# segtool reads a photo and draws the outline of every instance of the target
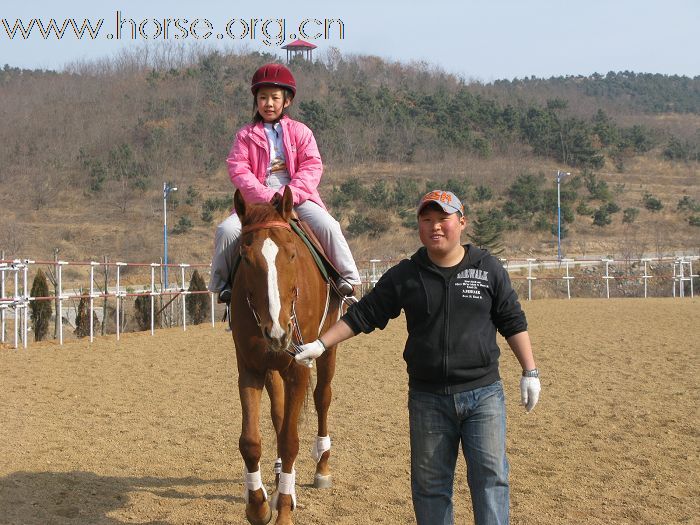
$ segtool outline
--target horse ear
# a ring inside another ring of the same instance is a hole
[[[284,192],[281,200],[277,203],[276,207],[278,212],[283,218],[285,221],[289,221],[292,214],[293,206],[293,195],[291,190],[289,186],[285,186]]]
[[[244,199],[240,191],[241,190],[236,189],[234,196],[234,208],[238,217],[242,220],[245,214],[246,204]]]

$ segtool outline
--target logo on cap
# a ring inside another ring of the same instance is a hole
[[[456,196],[455,194],[449,191],[437,190],[433,190],[422,197],[418,207],[417,213],[420,213],[423,208],[429,203],[434,202],[438,204],[445,212],[450,214],[455,213],[459,213],[464,217],[464,208],[460,200]]]

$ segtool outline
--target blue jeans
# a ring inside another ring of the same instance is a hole
[[[504,392],[501,380],[490,385],[461,393],[446,395],[428,393],[410,390],[408,404],[410,425],[412,498],[418,525],[453,525],[453,480],[460,442],[467,465],[467,478],[473,505],[475,525],[500,525],[509,523],[509,489],[508,474],[509,470],[505,449],[505,429],[506,421]]]

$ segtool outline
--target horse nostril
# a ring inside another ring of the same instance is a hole
[[[263,334],[265,338],[265,339],[270,340],[271,338],[270,332],[269,331],[267,327],[264,327],[263,330]]]

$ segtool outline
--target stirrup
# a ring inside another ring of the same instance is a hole
[[[229,304],[231,299],[231,288],[227,286],[219,292],[218,297],[218,303],[223,304]]]
[[[345,279],[341,277],[335,281],[336,288],[339,294],[343,297],[348,297],[353,296],[354,292],[354,286]]]

